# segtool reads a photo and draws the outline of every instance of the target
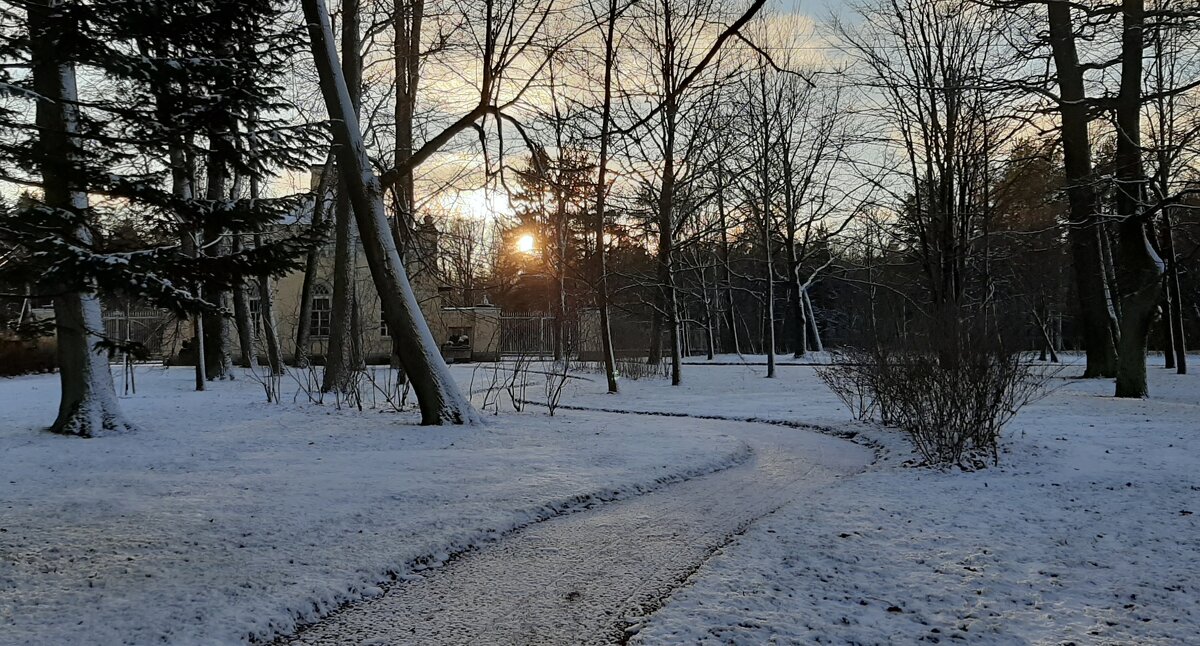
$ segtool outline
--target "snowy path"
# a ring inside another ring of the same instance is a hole
[[[285,642],[299,644],[604,644],[619,640],[625,627],[657,608],[665,597],[722,545],[756,519],[844,475],[857,472],[871,461],[871,451],[846,441],[806,431],[751,423],[722,422],[727,432],[752,445],[755,455],[743,465],[681,483],[643,496],[532,525],[489,547],[454,560],[421,578],[394,586],[381,597],[348,607]]]

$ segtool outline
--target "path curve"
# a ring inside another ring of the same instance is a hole
[[[657,609],[674,590],[711,555],[758,518],[840,477],[858,472],[872,461],[872,451],[844,440],[799,429],[745,422],[719,421],[722,430],[750,444],[755,455],[742,465],[672,485],[644,495],[531,525],[486,548],[449,561],[443,567],[394,586],[382,596],[353,605],[313,625],[282,643],[316,645],[611,644],[636,630],[639,620]],[[614,423],[630,424],[630,415],[614,416]]]

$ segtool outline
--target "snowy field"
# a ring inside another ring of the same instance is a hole
[[[780,366],[778,379],[766,380],[762,357],[725,357],[721,366],[688,365],[678,389],[661,380],[624,381],[620,396],[604,395],[602,379],[572,381],[556,418],[533,406],[525,414],[488,415],[489,425],[479,429],[417,427],[414,416],[295,403],[265,404],[259,386],[247,380],[213,384],[209,393],[193,393],[188,369],[141,368],[138,395],[122,400],[128,415],[144,428],[139,434],[94,440],[58,437],[36,430],[54,417],[56,376],[0,380],[0,644],[237,643],[287,632],[348,600],[379,595],[381,582],[439,565],[450,552],[485,543],[516,526],[730,465],[746,457],[747,426],[678,415],[810,424],[853,433],[880,449],[881,459],[863,474],[821,485],[756,523],[696,572],[633,637],[641,644],[793,644],[797,643],[1200,644],[1200,378],[1151,368],[1152,400],[1114,400],[1109,382],[1059,379],[1049,397],[1028,407],[1006,431],[1000,465],[970,474],[903,467],[912,454],[897,434],[854,423],[809,366]],[[663,415],[600,413],[576,408],[605,408]],[[453,368],[465,386],[472,369]],[[477,392],[487,369],[474,374]]]
[[[379,582],[434,564],[452,551],[485,542],[514,527],[601,500],[633,495],[671,480],[713,470],[745,457],[745,445],[723,433],[720,422],[695,424],[633,423],[627,417],[564,411],[552,419],[540,411],[495,417],[480,429],[418,427],[415,416],[341,410],[300,403],[266,404],[260,386],[246,379],[212,384],[209,393],[193,393],[191,370],[144,367],[139,370],[139,393],[122,401],[126,414],[143,428],[138,434],[90,440],[56,436],[38,430],[53,419],[57,398],[57,375],[0,379],[0,644],[238,643],[292,630],[297,620],[311,620],[348,600],[379,594]],[[455,367],[456,376],[468,383],[471,371]]]
[[[1111,381],[1059,380],[1055,393],[1024,410],[1007,429],[1000,466],[973,473],[945,473],[899,466],[912,455],[891,433],[863,431],[887,447],[883,460],[865,474],[836,483],[810,499],[794,503],[761,520],[706,565],[647,624],[635,641],[643,644],[944,643],[999,644],[1200,644],[1200,385],[1200,377],[1176,375],[1159,367],[1150,369],[1151,401],[1111,399]],[[619,404],[630,409],[844,424],[849,415],[807,367],[780,367],[778,380],[764,380],[765,367],[686,367],[683,387],[675,389],[661,382],[628,384]],[[572,404],[614,407],[614,399],[581,389]]]

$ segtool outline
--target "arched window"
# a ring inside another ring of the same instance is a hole
[[[311,306],[310,323],[310,333],[312,337],[326,337],[330,336],[332,308],[331,291],[326,285],[318,284],[314,286]]]

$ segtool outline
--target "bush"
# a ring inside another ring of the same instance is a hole
[[[669,375],[669,364],[662,360],[650,364],[644,356],[636,357],[615,357],[615,369],[620,379],[634,381],[653,378],[663,378]],[[577,362],[572,367],[583,371],[604,374],[605,368],[603,361],[588,361],[586,362]]]
[[[1024,405],[1041,397],[1056,370],[1023,362],[1019,352],[1009,350],[997,335],[953,325],[948,332],[875,343],[872,348],[835,351],[831,365],[817,370],[820,377],[859,420],[874,419],[902,430],[928,465],[982,466],[985,458],[997,463],[1000,431]]]

